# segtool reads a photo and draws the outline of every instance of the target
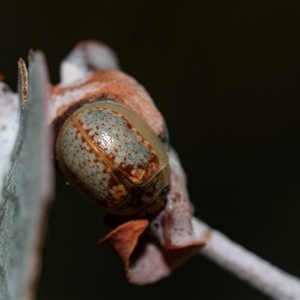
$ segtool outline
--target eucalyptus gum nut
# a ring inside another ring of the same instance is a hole
[[[170,171],[168,153],[159,138],[141,117],[125,105],[110,101],[99,101],[86,104],[74,112],[64,123],[59,132],[56,144],[56,153],[59,167],[69,182],[90,200],[101,206],[109,213],[123,215],[145,215],[155,213],[164,207],[166,200],[166,191],[170,182]]]

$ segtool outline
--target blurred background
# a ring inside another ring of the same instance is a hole
[[[198,217],[245,247],[294,275],[300,276],[300,157],[300,3],[292,2],[204,2],[178,2],[172,3],[125,1],[89,2],[65,1],[2,1],[0,5],[0,72],[14,90],[17,82],[17,62],[19,57],[27,58],[28,49],[42,49],[46,55],[52,83],[59,82],[59,63],[76,43],[84,39],[98,39],[111,46],[119,56],[122,69],[143,84],[152,96],[167,122],[173,146],[179,154],[188,177],[188,188]],[[56,199],[52,208],[45,243],[42,274],[37,299],[268,299],[261,294],[199,255],[190,260],[170,277],[156,284],[138,288],[127,283],[121,263],[110,248],[98,248],[95,242],[108,231],[103,222],[104,214],[66,185],[64,179],[57,173]]]

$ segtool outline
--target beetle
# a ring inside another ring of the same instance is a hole
[[[170,171],[167,152],[164,145],[145,121],[131,109],[122,104],[107,99],[98,101],[89,102],[78,109],[67,118],[59,131],[56,144],[56,154],[59,168],[72,185],[90,200],[104,208],[109,213],[121,215],[151,215],[164,207],[166,199],[166,192],[170,182]]]

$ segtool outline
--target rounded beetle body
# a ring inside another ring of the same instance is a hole
[[[73,185],[83,194],[92,201],[101,206],[109,213],[121,215],[145,215],[155,213],[164,207],[166,199],[166,192],[170,182],[170,171],[168,159],[168,154],[159,138],[141,117],[129,108],[122,104],[107,100],[102,100],[85,104],[74,112],[64,123],[59,132],[56,144],[56,154],[59,167],[69,182]]]

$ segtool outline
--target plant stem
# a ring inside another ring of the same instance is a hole
[[[228,238],[223,234],[209,227],[209,226],[198,219],[193,218],[192,222],[196,236],[206,241],[206,245],[201,249],[200,254],[220,265],[223,268],[231,272],[239,278],[244,280],[254,287],[267,295],[276,299],[300,299],[300,279],[285,272],[242,247]]]

